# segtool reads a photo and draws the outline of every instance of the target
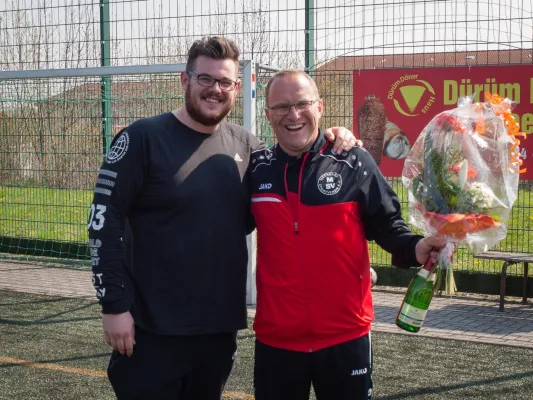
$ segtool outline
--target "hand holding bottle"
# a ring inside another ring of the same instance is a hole
[[[437,263],[439,251],[446,245],[446,241],[444,237],[436,235],[423,238],[417,244],[415,248],[416,257],[418,262],[422,265],[424,265],[430,257],[433,264]]]

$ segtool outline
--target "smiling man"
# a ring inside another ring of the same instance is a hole
[[[185,105],[174,111],[135,121],[117,136],[100,169],[88,224],[93,270],[93,281],[103,312],[102,324],[106,340],[114,349],[108,368],[109,378],[119,400],[132,399],[194,399],[211,400],[220,399],[235,357],[237,331],[247,327],[246,295],[247,257],[246,235],[254,228],[249,217],[250,189],[246,175],[252,151],[262,148],[262,143],[239,125],[222,122],[234,105],[240,85],[238,77],[238,47],[231,41],[217,36],[196,41],[190,49],[186,69],[180,76],[185,93]],[[339,131],[338,141],[343,142],[341,132],[354,143],[355,139],[351,133]]]
[[[392,264],[401,268],[422,265],[431,255],[434,260],[444,241],[437,237],[423,238],[412,233],[401,216],[400,202],[373,159],[364,149],[356,147],[336,155],[319,128],[323,107],[315,82],[303,71],[287,70],[274,74],[266,88],[267,105],[266,114],[279,143],[271,149],[263,149],[252,153],[252,210],[258,234],[257,287],[257,304],[254,328],[256,336],[254,380],[256,400],[308,400],[312,384],[318,400],[370,399],[372,395],[372,358],[370,328],[374,316],[371,292],[371,271],[367,240],[374,240],[392,255]]]

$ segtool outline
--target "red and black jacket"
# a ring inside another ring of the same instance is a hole
[[[415,247],[421,236],[413,234],[402,217],[399,199],[381,173],[372,157],[363,148],[355,148],[338,156],[331,152],[332,147],[320,133],[311,150],[298,158],[288,156],[279,146],[254,152],[251,160],[252,212],[256,223],[258,236],[257,281],[257,310],[254,327],[258,340],[270,346],[304,352],[314,351],[363,336],[369,332],[374,317],[370,281],[370,264],[367,240],[374,240],[392,255],[392,264],[402,269],[418,265],[415,255]]]

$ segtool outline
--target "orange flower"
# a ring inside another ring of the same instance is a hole
[[[475,131],[479,134],[482,135],[486,134],[485,123],[485,121],[484,120],[480,118],[476,123],[475,127]]]
[[[440,127],[444,131],[448,132],[452,132],[465,133],[466,131],[462,125],[457,118],[450,114],[442,113],[436,117],[435,121],[436,125]]]
[[[489,216],[484,214],[471,214],[467,215],[463,214],[440,214],[427,211],[426,210],[425,215],[431,225],[436,229],[438,233],[444,235],[460,240],[462,240],[469,234],[499,226],[499,223]]]
[[[511,112],[511,103],[508,99],[504,99],[497,94],[485,93],[485,101],[492,105],[495,114],[502,117],[509,135],[512,139],[513,144],[510,149],[511,153],[511,160],[509,167],[512,172],[518,173],[522,173],[526,172],[527,168],[519,169],[523,162],[520,159],[520,153],[513,151],[519,146],[520,142],[517,138],[518,136],[526,138],[524,133],[519,131],[520,127]]]
[[[467,177],[470,178],[474,178],[477,176],[477,172],[476,170],[472,168],[468,168],[467,173]],[[449,169],[454,172],[459,173],[460,169],[461,171],[461,166],[459,165],[455,165],[453,166],[449,166]]]

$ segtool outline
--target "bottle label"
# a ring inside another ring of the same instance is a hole
[[[415,288],[407,293],[405,298],[405,302],[419,309],[423,309],[427,310],[431,301],[433,294],[433,290],[432,283],[428,282],[429,287],[421,288]]]
[[[421,327],[425,318],[427,313],[427,308],[426,310],[415,307],[405,302],[404,303],[398,317],[398,320],[406,324],[410,325],[414,327]]]

